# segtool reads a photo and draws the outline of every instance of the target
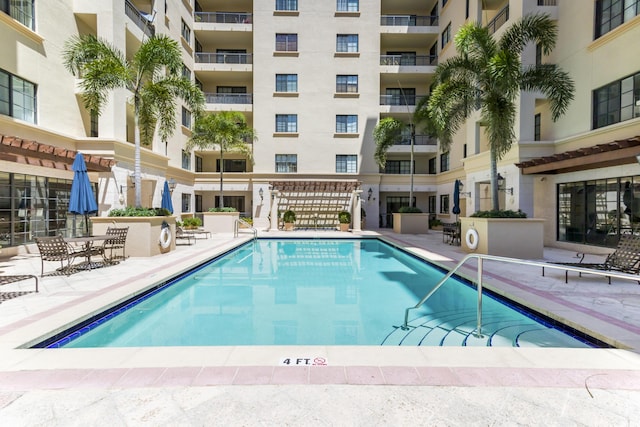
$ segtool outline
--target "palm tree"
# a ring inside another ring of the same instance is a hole
[[[534,41],[542,50],[543,54],[548,55],[555,46],[558,26],[546,15],[535,14],[523,17],[506,30],[498,41],[484,28],[476,23],[469,23],[462,26],[456,35],[454,41],[458,55],[439,64],[436,70],[435,80],[436,86],[430,96],[428,111],[437,128],[442,150],[446,151],[450,145],[452,136],[476,109],[480,109],[480,122],[485,126],[490,148],[490,169],[493,210],[499,210],[497,172],[497,163],[510,149],[515,139],[514,127],[517,109],[516,101],[521,90],[540,91],[547,97],[554,122],[564,114],[573,98],[574,84],[568,74],[555,65],[545,64],[526,66],[521,65],[521,56],[527,44]]]
[[[413,206],[413,186],[415,129],[417,124],[424,127],[429,134],[434,133],[434,128],[427,113],[427,106],[428,98],[424,97],[419,101],[408,124],[392,117],[386,117],[380,120],[374,129],[373,136],[376,146],[374,157],[376,162],[381,169],[385,169],[387,158],[387,153],[390,148],[405,138],[407,133],[409,133],[411,146],[410,165],[410,189],[409,200],[410,206]]]
[[[93,114],[99,115],[107,100],[108,91],[126,87],[131,93],[131,100],[134,111],[134,138],[135,150],[134,159],[135,207],[141,207],[141,171],[140,148],[141,142],[146,145],[150,144],[156,129],[160,138],[166,142],[176,129],[176,100],[180,99],[197,115],[204,104],[204,94],[191,81],[181,76],[182,64],[180,49],[176,41],[164,35],[156,35],[143,42],[131,60],[127,60],[122,52],[105,41],[91,35],[72,37],[66,42],[63,53],[64,65],[73,75],[82,79],[81,85],[85,108]]]
[[[224,160],[224,154],[228,152],[239,153],[243,155],[253,163],[252,146],[246,142],[257,140],[256,134],[254,129],[248,126],[244,114],[238,112],[224,111],[214,114],[204,114],[197,118],[194,125],[193,134],[187,143],[186,149],[190,151],[195,148],[202,150],[214,150],[216,149],[220,151],[220,207],[224,207],[223,186]]]

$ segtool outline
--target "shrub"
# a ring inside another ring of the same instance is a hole
[[[442,225],[442,223],[440,219],[431,219],[429,222],[429,228],[437,227],[438,226]]]
[[[184,218],[183,223],[184,227],[192,227],[196,228],[201,226],[202,225],[202,221],[200,218],[196,217],[192,217],[190,218]]]
[[[350,212],[346,211],[342,211],[338,213],[338,217],[339,223],[344,224],[349,224],[351,221],[351,216]]]
[[[214,208],[209,208],[208,212],[237,212],[237,209],[232,207],[218,207]]]
[[[163,216],[172,216],[171,212],[166,209],[162,208],[138,208],[129,206],[122,209],[112,209],[107,216],[112,217],[140,217]]]
[[[516,211],[510,210],[491,210],[487,211],[478,211],[469,216],[471,217],[484,218],[526,218],[528,215],[520,210]]]
[[[422,210],[416,207],[410,206],[403,206],[397,211],[400,213],[422,213]]]
[[[288,210],[284,212],[283,217],[283,221],[286,223],[291,223],[295,222],[296,218],[296,216],[295,212],[291,210]]]

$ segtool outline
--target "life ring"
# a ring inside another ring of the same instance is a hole
[[[162,229],[159,239],[159,243],[162,249],[166,249],[170,246],[172,238],[170,228],[166,227]]]
[[[478,247],[479,237],[477,232],[475,229],[469,228],[465,236],[465,242],[468,248],[472,250],[474,250]]]

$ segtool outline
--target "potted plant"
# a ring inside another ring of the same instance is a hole
[[[182,225],[183,225],[184,229],[193,230],[197,230],[202,224],[202,222],[200,218],[196,217],[192,217],[190,218],[184,218]]]
[[[342,211],[338,213],[338,219],[340,226],[340,231],[346,232],[349,230],[349,226],[351,222],[351,216],[350,212],[346,211]]]
[[[402,206],[398,212],[393,212],[393,229],[395,233],[404,234],[426,234],[428,230],[429,214],[423,213],[418,207]]]
[[[296,219],[296,215],[294,211],[290,210],[286,210],[283,215],[283,219],[285,231],[292,231],[294,228],[294,224]]]

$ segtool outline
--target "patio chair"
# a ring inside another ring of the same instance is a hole
[[[602,263],[583,263],[584,254],[577,254],[581,258],[579,262],[563,263],[551,263],[554,264],[584,268],[605,271],[611,271],[635,274],[640,274],[640,236],[629,234],[622,234],[614,252],[608,255]],[[565,283],[568,283],[568,271],[565,271]],[[611,277],[608,275],[608,283],[611,284]],[[541,273],[544,277],[544,266]],[[582,273],[579,273],[580,278]]]
[[[191,234],[185,232],[182,228],[183,227],[176,226],[176,245],[179,239],[180,240],[186,240],[188,245],[192,245],[192,239],[194,244],[195,242],[195,236]]]
[[[51,261],[60,262],[60,268],[56,269],[56,273],[62,273],[66,275],[70,275],[74,271],[71,262],[76,257],[85,255],[84,250],[74,248],[64,240],[62,236],[53,236],[49,237],[36,237],[35,239],[41,258],[41,277],[44,277],[44,261]]]
[[[126,240],[129,227],[109,227],[106,232],[106,235],[113,236],[109,239],[105,240],[102,246],[102,254],[106,264],[116,264],[121,260],[125,260],[127,257],[125,252]]]

